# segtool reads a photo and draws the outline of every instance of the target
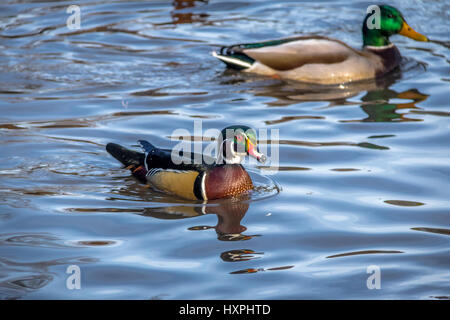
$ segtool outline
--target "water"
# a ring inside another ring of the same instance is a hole
[[[209,54],[220,45],[306,34],[319,34],[338,38],[357,48],[361,43],[360,27],[366,7],[373,3],[365,1],[202,1],[77,1],[81,6],[81,30],[69,30],[66,25],[68,2],[9,1],[0,5],[0,150],[0,297],[4,299],[325,299],[440,299],[450,297],[449,153],[449,4],[445,1],[393,1],[413,28],[436,41],[422,44],[400,36],[392,37],[405,58],[401,70],[381,81],[328,90],[228,71]],[[240,122],[258,129],[279,129],[280,168],[276,175],[251,163],[249,169],[258,189],[246,198],[204,204],[185,201],[151,191],[133,179],[103,148],[110,141],[134,148],[137,139],[144,138],[163,148],[177,144],[169,138],[177,127],[193,132],[194,120],[201,120],[204,131]],[[81,272],[81,290],[67,290],[68,266],[79,265]],[[368,266],[379,266],[381,273],[381,289],[367,289]]]

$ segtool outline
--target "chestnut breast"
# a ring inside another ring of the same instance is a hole
[[[249,175],[241,165],[235,164],[228,164],[221,166],[215,167],[207,171],[204,178],[204,194],[207,199],[216,199],[240,194],[253,188],[253,184]]]

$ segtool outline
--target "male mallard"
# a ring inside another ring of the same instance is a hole
[[[341,41],[320,36],[305,36],[254,43],[240,44],[221,48],[219,52],[213,52],[213,56],[217,57],[229,67],[243,71],[287,79],[320,84],[336,84],[374,78],[384,75],[398,66],[401,59],[401,55],[395,45],[389,41],[389,37],[397,33],[419,41],[429,41],[426,37],[416,32],[408,25],[400,12],[392,6],[379,5],[379,26],[371,24],[375,17],[371,14],[367,14],[362,27],[363,41],[363,50],[355,50]]]
[[[243,193],[253,188],[252,180],[240,162],[248,155],[255,158],[260,162],[264,162],[266,157],[257,150],[256,131],[246,126],[230,126],[223,129],[218,138],[218,155],[217,159],[193,153],[190,157],[181,156],[171,150],[157,148],[145,140],[138,140],[145,153],[133,151],[113,143],[108,143],[106,149],[110,154],[130,169],[133,175],[142,182],[147,182],[155,189],[187,199],[196,200],[211,200]]]

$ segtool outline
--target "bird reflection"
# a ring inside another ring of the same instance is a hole
[[[222,76],[222,83],[226,85],[243,84],[250,87],[246,90],[251,91],[256,96],[272,97],[276,99],[266,103],[268,107],[280,107],[287,106],[301,102],[326,101],[330,104],[326,107],[353,105],[360,105],[367,117],[360,119],[341,120],[341,122],[364,122],[423,121],[420,119],[407,117],[408,113],[399,113],[399,110],[421,109],[415,105],[425,100],[429,97],[414,88],[400,92],[398,92],[389,88],[401,79],[404,73],[421,69],[424,65],[404,58],[401,68],[384,77],[370,80],[331,86],[315,85],[306,83],[269,79],[258,76],[239,74],[230,70],[225,71]],[[265,122],[269,125],[301,119],[316,119],[320,120],[326,118],[319,116],[307,116],[303,114],[291,116]],[[361,104],[349,99],[363,92],[367,92],[361,99]],[[393,99],[412,100],[404,103],[393,101]],[[420,114],[418,111],[413,113]]]
[[[142,211],[141,215],[149,216],[161,219],[179,219],[196,217],[208,214],[215,214],[217,217],[217,224],[214,226],[199,225],[188,228],[188,230],[195,231],[202,230],[215,229],[219,241],[237,241],[248,240],[259,235],[246,235],[242,233],[248,229],[244,226],[240,224],[242,220],[249,208],[250,202],[250,196],[245,194],[237,197],[213,201],[203,204],[184,205],[154,208],[147,208]],[[237,249],[223,252],[219,255],[224,262],[231,262],[246,261],[257,258],[263,252],[256,252],[250,249]]]
[[[257,258],[257,254],[258,255],[264,254],[263,253],[252,251],[254,250],[248,249],[241,249],[237,250],[232,250],[226,251],[221,254],[221,259],[224,261],[229,262],[246,261]]]
[[[416,89],[412,89],[399,93],[393,90],[387,89],[370,91],[360,100],[364,101],[360,108],[369,116],[361,120],[343,120],[340,122],[381,122],[404,121],[422,121],[422,119],[407,118],[405,114],[397,113],[398,110],[407,109],[419,109],[416,104],[427,99],[429,95],[422,94]],[[389,101],[393,99],[397,99],[412,100],[412,102],[400,103],[394,103]]]
[[[147,208],[143,210],[142,215],[163,219],[179,219],[199,216],[207,214],[215,214],[217,217],[217,224],[214,226],[202,226],[202,225],[190,227],[189,231],[215,229],[218,240],[225,241],[231,241],[248,240],[259,235],[247,235],[243,234],[247,229],[245,226],[241,225],[241,221],[248,210],[250,195],[242,195],[238,197],[223,199],[216,201],[211,201],[206,204],[193,205],[189,206],[185,205],[174,206],[154,208]]]
[[[266,104],[270,107],[275,107],[288,106],[299,102],[316,101],[330,101],[330,106],[346,104],[349,104],[346,99],[353,97],[364,91],[371,91],[384,89],[389,87],[401,78],[401,74],[398,70],[388,76],[370,80],[338,85],[321,85],[291,81],[272,79],[268,79],[264,77],[239,73],[232,70],[225,70],[222,75],[222,79],[221,83],[225,85],[245,84],[251,87],[250,89],[255,96],[269,96],[277,99]]]
[[[174,9],[171,13],[173,24],[183,24],[199,22],[205,22],[209,15],[204,13],[197,14],[190,12],[180,12],[177,10],[183,10],[183,9],[195,7],[197,3],[208,3],[208,0],[176,0],[172,2]]]

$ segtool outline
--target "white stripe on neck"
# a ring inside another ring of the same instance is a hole
[[[393,42],[388,45],[382,46],[372,46],[368,45],[363,47],[371,50],[382,50],[390,48],[394,46]]]
[[[205,185],[206,173],[207,175],[206,170],[203,174],[202,178],[201,179],[201,193],[204,201],[208,200],[206,193],[206,187]]]

